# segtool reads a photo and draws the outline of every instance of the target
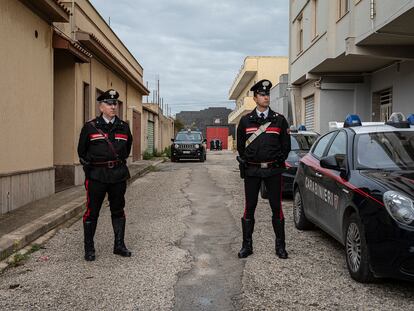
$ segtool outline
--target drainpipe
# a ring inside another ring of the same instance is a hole
[[[370,16],[372,31],[374,31],[374,21],[376,13],[375,10],[375,0],[370,0]]]
[[[71,39],[74,40],[75,40],[75,35],[74,28],[75,30],[74,19],[74,5],[75,7],[74,1],[76,0],[72,0],[71,9],[70,21],[71,35]]]

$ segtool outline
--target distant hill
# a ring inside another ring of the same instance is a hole
[[[235,132],[235,128],[233,124],[228,125],[228,116],[232,111],[231,109],[223,107],[212,107],[199,111],[182,111],[176,114],[176,119],[180,119],[184,124],[186,128],[198,129],[202,131],[205,137],[206,133],[206,126],[229,126],[229,132],[234,138]]]

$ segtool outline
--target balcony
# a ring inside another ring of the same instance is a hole
[[[229,92],[229,100],[237,100],[241,93],[247,86],[250,81],[254,78],[258,71],[258,58],[253,58],[247,57],[245,60],[243,65],[235,79]]]
[[[228,123],[233,124],[238,124],[241,118],[241,117],[245,115],[251,111],[256,107],[256,103],[254,102],[253,97],[244,97],[240,106],[236,106],[235,110],[234,110],[229,114],[228,119]]]

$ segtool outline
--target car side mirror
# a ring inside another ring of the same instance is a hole
[[[345,159],[345,155],[337,154],[329,156],[328,156],[321,158],[320,162],[320,166],[324,168],[331,169],[339,171],[345,171],[345,167],[344,163]]]
[[[171,138],[171,142],[174,142],[175,141],[174,138]]]
[[[207,139],[203,139],[203,143],[207,143]]]

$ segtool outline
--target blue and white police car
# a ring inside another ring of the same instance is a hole
[[[407,122],[402,114],[391,114],[390,121],[379,125],[362,125],[358,116],[352,115],[348,116],[343,126],[320,137],[315,143],[308,154],[301,159],[294,183],[294,206],[293,210],[294,222],[297,229],[304,230],[316,225],[336,239],[345,246],[346,262],[351,277],[360,282],[370,282],[376,277],[387,277],[414,280],[414,126],[414,116]]]

